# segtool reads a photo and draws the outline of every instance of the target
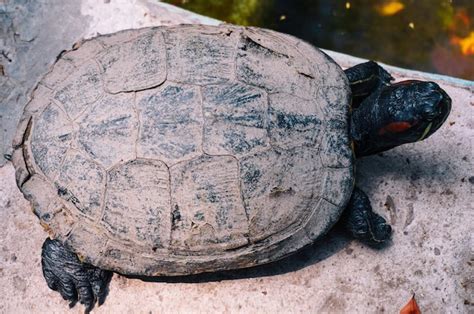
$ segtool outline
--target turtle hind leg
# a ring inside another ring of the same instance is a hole
[[[385,219],[373,211],[368,197],[363,191],[356,187],[355,187],[350,200],[341,218],[341,222],[347,230],[353,237],[374,247],[379,247],[390,241],[392,230],[391,226],[387,224]]]
[[[375,62],[373,61],[369,61],[349,68],[344,71],[349,81],[352,92],[352,108],[358,108],[362,101],[376,90],[381,87],[390,85],[390,82],[395,79],[384,69]]]
[[[108,283],[109,283],[113,274],[109,271],[103,270],[86,263],[82,263],[77,256],[77,255],[67,249],[60,241],[47,238],[44,243],[42,249],[42,268],[44,276],[49,288],[59,292],[64,299],[70,302],[70,307],[73,307],[78,301],[85,306],[86,312],[90,312],[98,300],[99,305],[103,303],[106,295]]]

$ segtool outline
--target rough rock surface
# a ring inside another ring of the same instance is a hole
[[[330,313],[363,313],[398,312],[414,291],[422,311],[428,313],[473,313],[474,291],[473,278],[474,240],[472,234],[474,217],[473,212],[474,170],[473,163],[474,113],[474,87],[472,82],[436,77],[440,84],[454,100],[452,112],[446,124],[432,137],[424,142],[403,146],[379,156],[368,157],[357,163],[358,184],[367,192],[376,210],[387,218],[394,227],[393,245],[381,251],[374,251],[348,238],[338,230],[333,231],[322,241],[285,260],[268,266],[228,273],[150,282],[115,275],[110,286],[110,293],[104,305],[95,309],[95,313],[168,313],[219,312]],[[0,302],[0,313],[65,313],[68,304],[48,288],[41,274],[40,257],[41,245],[46,235],[16,186],[12,164],[8,163],[0,171]],[[109,1],[97,2],[93,7],[85,0],[81,4],[82,15],[73,10],[71,21],[77,18],[91,21],[89,27],[82,32],[92,34],[92,27],[103,33],[129,27],[164,22],[186,20],[159,5],[144,6],[142,2]],[[14,133],[13,123],[14,114],[3,109],[15,107],[2,103],[2,130],[7,127],[10,134]],[[431,79],[431,75],[393,69],[399,78],[426,78]],[[354,59],[347,56],[331,54],[343,66],[354,65]],[[70,313],[82,313],[82,309],[77,305]],[[16,107],[16,119],[22,110]],[[62,3],[81,3],[71,0]],[[44,1],[33,1],[42,5]]]

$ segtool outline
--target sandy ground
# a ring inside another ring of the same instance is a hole
[[[397,313],[414,292],[423,313],[474,313],[474,240],[472,234],[474,223],[473,199],[474,183],[473,155],[474,121],[474,83],[441,80],[440,84],[454,100],[452,112],[447,122],[434,136],[423,142],[403,146],[381,155],[366,158],[357,162],[357,182],[368,194],[376,211],[385,216],[395,229],[392,244],[383,250],[376,251],[346,237],[341,230],[335,229],[319,242],[280,262],[252,269],[169,280],[157,279],[146,281],[114,275],[105,304],[95,309],[94,313],[329,313]],[[40,253],[41,245],[46,236],[15,184],[13,166],[8,162],[0,171],[0,313],[83,313],[79,305],[70,310],[57,293],[48,289],[41,275]],[[84,16],[89,4],[86,24],[95,28],[114,29],[108,25],[128,13],[124,7],[115,8],[114,20],[105,22],[106,14],[99,18],[90,7],[90,1],[83,0],[81,11]],[[156,19],[145,23],[174,20],[157,8],[146,7],[147,12],[154,12]],[[352,59],[341,56],[336,58],[339,63],[350,65]],[[135,7],[127,9],[144,14]],[[136,19],[132,19],[125,25],[136,23]]]

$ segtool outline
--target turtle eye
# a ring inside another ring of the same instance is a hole
[[[398,133],[403,132],[407,130],[413,126],[413,124],[409,122],[405,121],[401,121],[397,122],[392,122],[380,129],[378,133],[379,135],[383,135],[387,133]]]

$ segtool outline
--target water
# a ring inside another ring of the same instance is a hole
[[[325,0],[172,0],[164,1],[198,13],[236,24],[260,26],[295,35],[319,47],[341,52],[364,58],[376,60],[402,67],[443,74],[474,80],[474,1],[436,0],[377,0],[331,1]]]

